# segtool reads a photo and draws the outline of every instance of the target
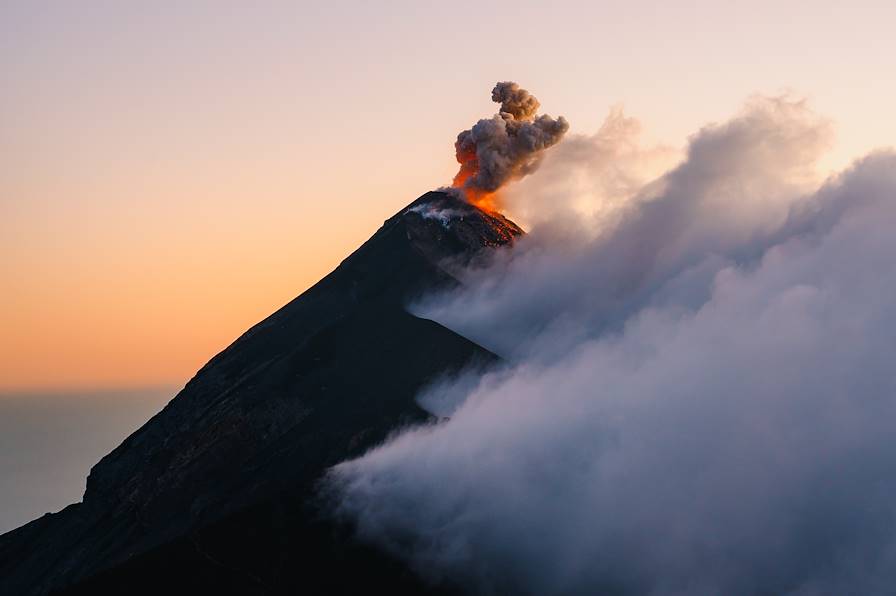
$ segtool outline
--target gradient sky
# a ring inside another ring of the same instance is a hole
[[[181,384],[238,334],[318,280],[405,203],[450,180],[455,171],[452,145],[457,132],[494,111],[488,95],[496,80],[515,80],[538,96],[545,112],[568,117],[573,132],[592,133],[614,103],[643,121],[651,139],[681,145],[701,124],[726,118],[752,93],[795,91],[838,124],[838,140],[825,166],[832,168],[896,139],[896,42],[892,32],[896,11],[891,2],[547,2],[158,2],[5,0],[0,5],[0,362],[0,390],[65,390]]]

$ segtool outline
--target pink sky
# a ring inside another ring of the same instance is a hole
[[[702,124],[728,117],[751,93],[793,90],[838,124],[838,140],[824,167],[837,168],[870,150],[895,141],[896,10],[890,2],[747,2],[593,2],[313,3],[145,2],[140,10],[115,2],[9,2],[0,7],[0,156],[0,390],[130,387],[185,382],[201,365],[243,331],[325,275],[393,213],[425,191],[449,182],[455,171],[453,144],[456,133],[494,110],[488,94],[496,80],[515,79],[538,96],[545,112],[568,117],[573,133],[593,133],[612,105],[623,103],[628,113],[643,120],[649,138],[679,146]]]

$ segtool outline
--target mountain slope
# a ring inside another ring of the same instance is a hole
[[[124,589],[171,590],[185,587],[267,593],[308,585],[335,586],[350,579],[330,572],[347,564],[357,576],[389,587],[414,586],[414,579],[392,561],[347,541],[331,523],[316,519],[311,508],[315,482],[329,466],[366,450],[402,425],[427,420],[413,399],[419,390],[437,376],[472,364],[492,362],[496,356],[436,323],[407,314],[403,306],[421,293],[458,283],[444,266],[449,261],[470,262],[486,248],[511,243],[522,231],[507,219],[484,212],[445,193],[432,191],[402,210],[326,278],[247,332],[209,362],[164,409],[98,463],[90,473],[83,501],[0,537],[0,592],[43,594],[59,589],[95,593]]]

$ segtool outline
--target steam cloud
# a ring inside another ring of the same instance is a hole
[[[419,402],[450,421],[410,430],[362,457],[333,468],[331,479],[338,513],[356,521],[360,535],[404,557],[432,581],[450,579],[480,593],[581,594],[886,594],[896,582],[896,432],[896,331],[896,233],[896,153],[880,150],[819,185],[813,178],[814,164],[830,142],[830,126],[800,102],[784,98],[756,98],[728,122],[705,127],[692,137],[681,162],[652,180],[637,160],[659,163],[670,157],[664,148],[637,148],[635,127],[617,111],[595,137],[576,137],[574,151],[521,184],[515,202],[568,199],[574,205],[542,212],[530,234],[484,270],[467,271],[464,289],[429,299],[416,310],[501,353],[509,364],[483,375],[468,374],[430,389]],[[598,188],[598,206],[586,202],[595,185],[574,183],[610,177],[620,183]]]
[[[536,98],[513,82],[499,82],[492,91],[492,100],[501,104],[499,113],[489,119],[481,119],[471,128],[460,133],[455,144],[457,160],[460,164],[460,169],[454,180],[454,186],[463,189],[470,199],[496,191],[509,180],[521,178],[535,170],[545,150],[558,142],[568,130],[568,123],[562,116],[554,119],[547,115],[535,116],[540,104]]]

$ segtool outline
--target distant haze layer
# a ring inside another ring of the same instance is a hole
[[[159,410],[175,395],[176,389],[172,387],[139,390],[89,392],[0,394],[0,533],[10,530],[49,512],[54,512],[71,503],[80,501],[84,491],[87,474],[92,466]]]

